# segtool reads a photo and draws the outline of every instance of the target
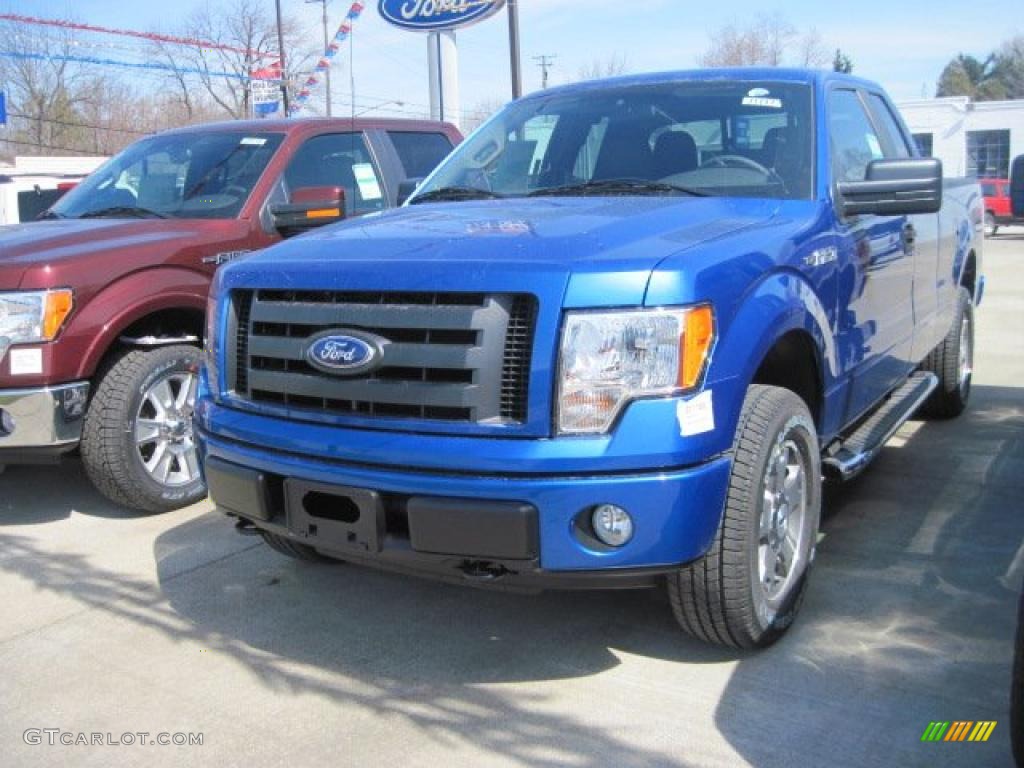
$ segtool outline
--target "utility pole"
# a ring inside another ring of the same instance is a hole
[[[282,24],[281,1],[275,0],[277,33],[279,48],[279,52],[281,72],[281,86],[283,110],[284,115],[288,117],[289,107],[289,103],[287,87],[287,73]]]
[[[540,55],[532,57],[538,64],[542,71],[542,89],[546,89],[548,86],[549,74],[549,69],[553,66],[554,60],[557,56],[557,54],[551,55]]]
[[[304,0],[308,3],[320,3],[322,7],[323,45],[321,58],[325,55],[329,44],[329,36],[327,6],[328,0]],[[331,89],[331,71],[329,66],[325,71],[326,106],[326,117],[332,117]]]
[[[519,38],[518,5],[517,0],[507,0],[509,32],[510,59],[512,92],[514,100],[520,98],[522,94],[522,87],[520,65],[520,49]]]

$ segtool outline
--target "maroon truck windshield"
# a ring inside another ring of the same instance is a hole
[[[200,219],[227,219],[236,218],[284,137],[281,133],[218,132],[192,132],[164,134],[139,141],[108,161],[53,206],[48,214],[59,218],[138,217]]]

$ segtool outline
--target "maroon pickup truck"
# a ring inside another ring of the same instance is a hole
[[[44,213],[41,221],[0,228],[0,466],[54,460],[79,446],[89,476],[101,493],[126,506],[157,513],[191,503],[205,495],[190,426],[207,294],[217,265],[316,226],[393,207],[413,179],[426,176],[462,137],[452,125],[425,121],[316,119],[297,121],[251,121],[192,127],[146,137],[111,159]]]

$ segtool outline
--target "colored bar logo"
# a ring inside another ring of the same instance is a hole
[[[973,742],[983,742],[988,741],[998,721],[931,721],[921,737],[921,742],[935,742],[939,741],[954,742],[968,741]]]

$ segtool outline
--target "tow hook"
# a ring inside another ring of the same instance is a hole
[[[252,536],[259,535],[259,531],[251,521],[244,518],[239,518],[235,524],[235,531],[242,535]]]
[[[468,580],[483,582],[489,582],[496,581],[513,572],[502,565],[483,560],[465,560],[457,568],[462,571],[464,577]]]

